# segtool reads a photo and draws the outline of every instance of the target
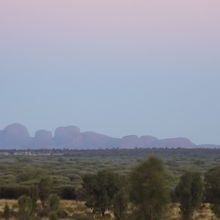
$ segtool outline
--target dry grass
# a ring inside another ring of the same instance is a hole
[[[91,214],[91,210],[86,207],[84,202],[62,200],[60,205],[62,209],[63,209],[67,212],[70,217],[62,220],[77,220],[81,217],[84,216],[86,220],[86,216],[92,215]],[[212,212],[209,204],[203,204],[201,208],[196,212],[195,211],[193,220],[219,220]],[[167,219],[172,220],[180,220],[180,212],[179,205],[177,204],[172,204],[168,213],[168,215]],[[12,209],[17,212],[17,201],[15,200],[0,200],[0,212],[3,212],[6,202],[9,206],[11,210]],[[111,213],[107,213],[107,214],[106,218],[103,218],[97,217],[94,219],[101,219],[99,220],[109,219],[113,219],[113,217]],[[11,218],[10,220],[16,220],[15,218]],[[47,218],[41,219],[44,220],[48,220]],[[0,220],[4,220],[1,217]]]
[[[194,213],[193,220],[219,220],[214,214],[211,209],[210,206],[210,204],[203,204],[199,210]],[[180,220],[180,209],[178,204],[173,204],[171,207],[170,212],[169,210],[169,215],[168,219],[173,220]]]

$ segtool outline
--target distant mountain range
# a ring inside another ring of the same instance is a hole
[[[139,137],[135,135],[131,135],[120,138],[116,138],[101,134],[93,132],[81,132],[79,128],[75,126],[59,127],[54,131],[54,136],[51,131],[43,130],[39,130],[35,133],[34,137],[31,137],[26,127],[21,124],[15,123],[6,127],[2,130],[0,130],[0,149],[46,149],[57,148],[80,149],[95,149],[118,148],[200,148],[198,147],[207,148],[220,148],[220,146],[216,145],[208,145],[210,144],[198,145],[194,144],[193,142],[186,138],[181,137],[175,138],[159,139],[155,137],[151,136],[143,136]]]

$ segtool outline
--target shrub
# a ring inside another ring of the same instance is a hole
[[[7,203],[6,203],[4,207],[3,216],[5,219],[5,220],[9,220],[11,213],[10,214],[10,209]]]
[[[130,193],[131,202],[132,202],[135,208],[134,219],[143,220],[147,219],[150,220],[160,220],[164,218],[165,212],[167,209],[168,204],[170,200],[170,194],[168,186],[168,177],[165,171],[164,165],[162,161],[155,157],[150,157],[147,161],[143,162],[134,169],[131,175],[130,182],[131,182]]]
[[[188,220],[192,219],[193,212],[200,207],[203,196],[203,182],[200,174],[198,173],[190,172],[186,172],[180,179],[179,183],[176,188],[176,194],[178,199],[180,203],[180,207],[182,215],[183,220]]]

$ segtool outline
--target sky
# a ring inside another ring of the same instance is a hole
[[[84,131],[90,130],[118,137],[131,134],[142,135],[153,135],[160,138],[171,137],[187,137],[198,144],[205,143],[220,144],[220,12],[220,0],[186,0],[182,1],[172,0],[45,0],[2,0],[0,6],[0,129],[11,123],[18,122],[27,126],[32,136],[37,129],[43,128],[54,131],[55,127],[69,125],[77,125]]]

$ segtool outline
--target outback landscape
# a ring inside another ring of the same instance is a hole
[[[0,0],[0,220],[220,220],[220,101],[220,0],[154,0],[150,1],[142,0]]]
[[[218,219],[218,209],[215,209],[218,205],[217,195],[220,189],[215,185],[211,187],[214,182],[218,183],[218,176],[220,172],[220,149],[185,149],[181,148],[173,149],[153,148],[141,149],[137,148],[133,149],[66,150],[53,149],[35,150],[0,150],[0,166],[1,170],[0,183],[0,202],[2,219],[52,219],[70,219],[81,220],[100,219],[137,220],[142,219],[136,212],[144,213],[137,209],[141,203],[145,204],[156,200],[155,207],[151,211],[155,216],[142,217],[143,219],[169,219],[177,220],[182,219],[183,210],[181,208],[182,203],[189,215],[183,219],[208,220]],[[147,187],[145,197],[141,197],[141,201],[136,201],[135,197],[144,189],[142,183],[152,182],[157,185],[157,190],[161,191],[160,195],[155,194],[151,184]],[[163,208],[159,216],[157,205]],[[149,175],[145,176],[145,172],[140,171],[144,165],[144,169]],[[159,173],[155,176],[151,176],[150,172]],[[178,192],[178,185],[182,184],[180,192]],[[9,218],[7,218],[7,211],[6,207],[8,207]],[[210,189],[206,189],[208,182],[210,185]],[[103,197],[104,191],[109,193]],[[149,212],[148,206],[146,205],[146,212]],[[153,193],[150,199],[148,193]],[[157,163],[153,167],[150,163]],[[186,188],[183,195],[180,193]],[[212,198],[214,192],[215,194],[215,199]],[[189,175],[186,179],[183,175]],[[132,175],[137,176],[134,180]],[[208,173],[210,176],[208,180]],[[194,177],[196,181],[193,182]]]

